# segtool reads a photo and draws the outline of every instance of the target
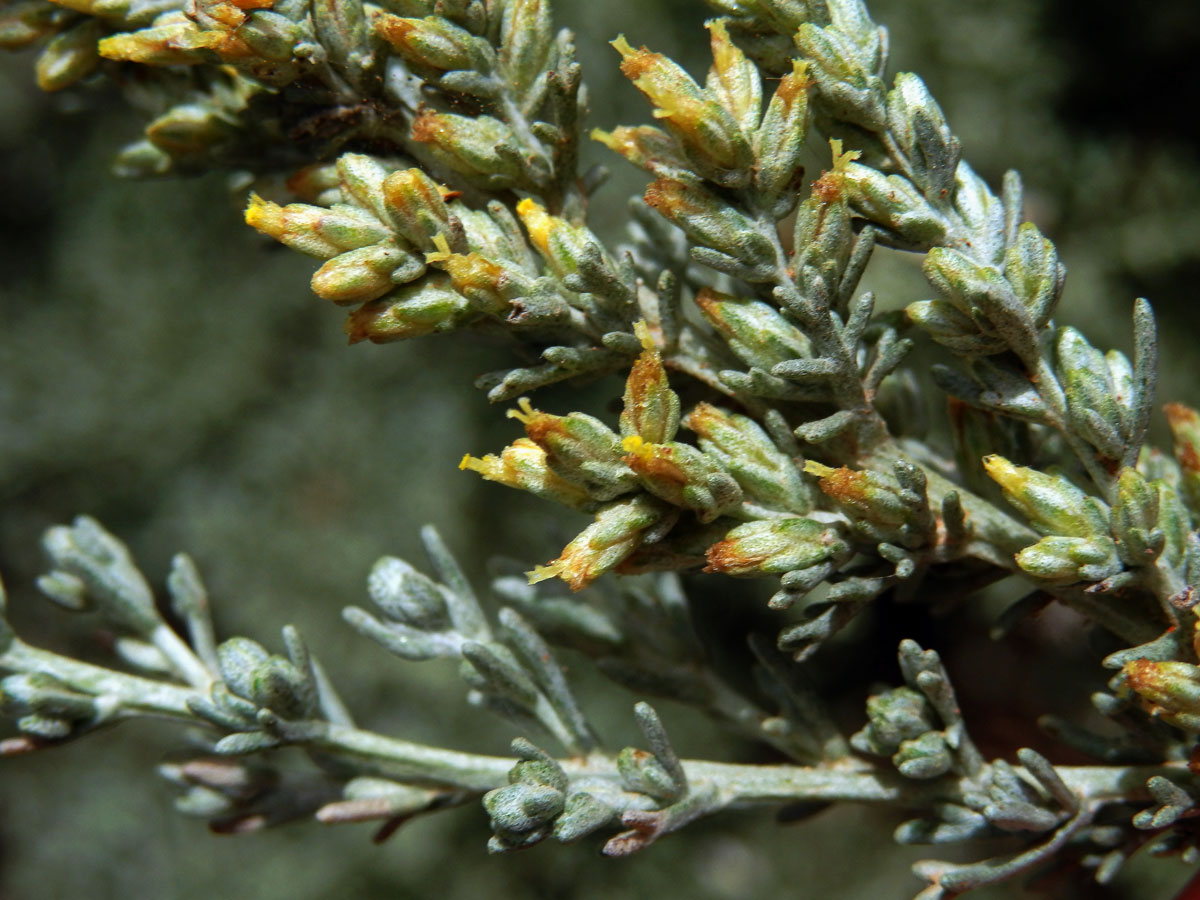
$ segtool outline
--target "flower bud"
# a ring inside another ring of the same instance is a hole
[[[519,410],[509,410],[508,415],[524,424],[528,438],[545,450],[550,468],[560,476],[583,487],[593,499],[602,501],[611,500],[634,489],[637,483],[637,477],[622,460],[621,439],[603,423],[591,416],[576,412],[563,416],[547,414],[533,408],[527,398],[519,398]]]
[[[61,15],[56,6],[46,4],[40,0],[17,0],[0,8],[0,48],[8,50],[18,50],[27,47],[45,37],[55,34],[61,26]]]
[[[14,718],[31,715],[61,720],[78,721],[91,719],[98,714],[95,698],[75,691],[48,673],[38,672],[26,672],[6,676],[0,683],[0,713],[7,717]]]
[[[658,758],[652,753],[633,747],[624,747],[618,755],[616,762],[622,785],[626,790],[655,798],[666,803],[679,797],[680,787]]]
[[[886,476],[871,470],[853,470],[847,467],[834,469],[809,459],[803,471],[818,477],[821,490],[855,517],[876,525],[887,527],[898,527],[908,522],[912,515],[910,507],[899,494],[897,484]]]
[[[861,154],[854,150],[843,152],[841,140],[830,140],[832,167],[813,183],[810,196],[799,208],[795,223],[793,268],[797,273],[802,292],[811,299],[826,305],[836,305],[842,290],[842,282],[855,242],[846,192],[846,168]]]
[[[101,35],[99,21],[95,19],[86,19],[55,36],[48,44],[36,61],[36,74],[38,85],[43,91],[56,91],[67,87],[85,77],[95,70],[100,58],[97,51],[97,44]]]
[[[597,513],[594,521],[569,544],[557,559],[528,573],[530,584],[558,576],[575,591],[587,586],[598,577],[616,567],[640,546],[645,532],[661,521],[669,512],[661,502],[643,493],[604,505]]]
[[[441,187],[421,170],[413,168],[392,173],[381,184],[387,208],[397,226],[397,232],[415,246],[424,250],[433,250],[435,237],[451,234],[450,215],[445,203]]]
[[[509,262],[516,269],[533,277],[538,275],[540,267],[535,254],[529,247],[526,235],[517,219],[507,207],[498,201],[490,201],[486,210],[473,210],[455,200],[449,204],[450,212],[463,226],[469,251],[476,252],[489,259]],[[523,291],[532,289],[531,282],[528,287],[521,287]]]
[[[445,278],[431,277],[400,288],[385,296],[367,303],[349,315],[344,327],[352,344],[367,339],[375,343],[384,343],[453,330],[466,323],[476,314],[468,300],[452,289]]]
[[[622,156],[632,164],[659,177],[684,179],[690,171],[691,165],[682,154],[675,140],[661,130],[652,126],[619,126],[609,133],[598,128],[591,130],[590,137]]]
[[[53,526],[43,534],[42,546],[50,560],[55,574],[62,573],[80,582],[79,600],[99,612],[112,623],[142,635],[148,635],[163,624],[156,608],[153,593],[126,546],[91,518],[83,516],[76,518],[70,526]],[[59,597],[60,602],[70,601],[70,597]]]
[[[437,235],[434,239],[437,251],[425,255],[426,262],[437,266],[447,273],[454,288],[481,310],[494,315],[500,315],[509,310],[509,300],[521,296],[529,286],[530,280],[519,271],[510,266],[495,262],[477,253],[457,254],[451,252],[443,235]]]
[[[637,435],[650,443],[660,443],[671,440],[677,432],[680,419],[680,399],[671,388],[658,351],[644,322],[640,321],[634,324],[635,332],[641,341],[644,349],[634,364],[627,379],[620,422],[622,438]]]
[[[927,254],[923,269],[926,278],[957,310],[975,321],[980,331],[989,336],[1002,338],[1006,344],[1019,352],[1036,346],[1036,329],[1031,315],[1017,297],[1008,281],[995,268],[980,263],[963,253],[944,247],[935,247]]]
[[[152,26],[131,32],[116,34],[98,41],[98,52],[102,58],[151,65],[186,65],[204,61],[205,52],[203,48],[193,46],[195,36],[201,31],[195,23],[185,17],[182,12],[171,12],[158,17]]]
[[[1002,338],[983,333],[977,321],[948,302],[940,300],[929,300],[910,303],[905,309],[908,319],[927,333],[937,342],[962,355],[990,355],[1004,352],[1008,348]]]
[[[1109,537],[1101,535],[1090,537],[1069,537],[1052,535],[1043,538],[1036,543],[1020,551],[1016,556],[1016,562],[1023,571],[1037,579],[1054,584],[1069,584],[1081,581],[1097,582],[1121,572],[1122,566],[1116,544]]]
[[[935,727],[933,712],[926,698],[913,688],[904,686],[870,696],[867,701],[868,724],[851,738],[851,745],[861,752],[879,756],[892,754],[906,741],[919,737]]]
[[[723,337],[731,350],[745,363],[768,372],[777,364],[788,360],[808,358],[813,353],[808,338],[774,307],[762,301],[738,298],[703,287],[696,295],[695,302],[706,319]]]
[[[173,157],[194,156],[207,153],[212,147],[228,139],[232,133],[232,126],[223,113],[211,105],[204,103],[188,103],[175,106],[154,120],[145,129],[146,137],[152,144]]]
[[[280,206],[252,193],[245,214],[246,223],[287,246],[314,257],[330,259],[343,252],[377,244],[389,238],[390,234],[374,217],[359,208],[343,204],[331,209],[297,203]]]
[[[259,666],[266,662],[270,655],[262,645],[248,638],[234,637],[223,642],[217,649],[218,660],[221,676],[231,692],[238,697],[249,699],[253,691],[253,676]]]
[[[370,39],[363,0],[309,0],[300,7],[308,11],[316,42],[326,51],[329,60],[337,71],[346,71],[352,74],[352,79],[371,63]]]
[[[1154,661],[1146,659],[1137,659],[1126,664],[1123,669],[1126,686],[1137,694],[1149,713],[1179,728],[1194,732],[1200,731],[1200,667],[1182,661]]]
[[[898,175],[885,175],[875,169],[853,162],[845,168],[845,192],[851,207],[869,220],[896,234],[903,242],[916,248],[931,248],[943,243],[949,227],[940,213],[930,205],[910,181]]]
[[[949,128],[942,111],[919,76],[912,73],[899,73],[887,98],[888,128],[905,159],[909,160],[913,180],[927,196],[940,198],[952,196],[961,149],[959,142]]]
[[[886,93],[883,82],[875,75],[877,48],[860,44],[836,27],[821,27],[805,22],[796,33],[795,41],[803,57],[809,61],[811,75],[819,90],[823,101],[831,107],[838,118],[874,132],[885,128]]]
[[[775,262],[775,250],[764,236],[758,233],[753,222],[743,214],[707,190],[694,183],[664,178],[660,178],[647,187],[644,200],[647,204],[680,228],[697,243],[719,251],[750,267],[770,265]]]
[[[561,768],[550,759],[527,758],[519,761],[510,772],[508,785],[488,792],[483,796],[483,804],[490,817],[494,835],[489,844],[489,849],[495,851],[518,849],[538,842],[549,835],[554,822],[563,813],[566,803],[567,779]]]
[[[291,193],[306,203],[329,206],[342,201],[341,178],[336,164],[319,163],[302,167],[287,179],[286,186]]]
[[[736,481],[713,460],[694,447],[677,442],[647,443],[640,436],[634,435],[623,439],[622,446],[627,451],[624,461],[636,473],[647,490],[675,506],[694,511],[701,522],[706,523],[739,507],[743,500],[742,492]]]
[[[1200,511],[1200,413],[1182,403],[1170,403],[1163,406],[1174,441],[1174,454],[1180,468],[1182,492],[1193,512]]]
[[[1128,361],[1118,352],[1114,351],[1107,356],[1092,346],[1075,328],[1060,328],[1056,350],[1056,374],[1065,391],[1072,426],[1107,459],[1116,460],[1123,456],[1132,417],[1131,410],[1122,406],[1121,399],[1130,400],[1129,392],[1122,394],[1112,376],[1114,372],[1130,371]]]
[[[390,172],[386,167],[373,157],[363,154],[347,153],[338,158],[336,168],[340,187],[346,202],[355,204],[372,214],[382,223],[391,225],[390,217],[386,197],[383,190],[383,184]]]
[[[269,654],[259,643],[246,638],[235,637],[224,642],[216,649],[221,675],[229,689],[234,695],[248,700],[260,709],[268,708],[287,719],[300,719],[310,717],[316,709],[316,694],[312,679],[298,669],[294,663],[281,656]]]
[[[582,487],[561,477],[550,468],[545,450],[528,438],[520,438],[504,449],[500,456],[488,455],[482,458],[465,455],[458,468],[474,470],[487,480],[524,490],[544,499],[550,499],[574,508],[587,509],[595,505],[593,500]]]
[[[1131,566],[1151,565],[1162,551],[1165,541],[1164,533],[1158,528],[1159,512],[1159,492],[1156,486],[1151,484],[1133,467],[1125,467],[1119,473],[1116,500],[1111,511],[1111,526],[1122,561]]]
[[[804,518],[755,520],[736,527],[727,533],[725,539],[711,546],[706,554],[708,564],[704,571],[740,576],[777,575],[818,565],[846,553],[848,547],[835,528]]]
[[[664,56],[642,48],[635,51],[621,35],[611,43],[622,56],[621,70],[655,106],[654,116],[663,122],[680,143],[700,174],[726,187],[741,187],[749,181],[753,167],[753,156],[748,142],[734,118],[710,93],[701,89],[682,68]]]
[[[550,54],[553,43],[553,28],[550,4],[547,0],[512,0],[504,5],[501,19],[499,47],[504,76],[518,96],[523,96],[534,87],[538,79],[548,67],[553,67],[553,58]]]
[[[567,796],[564,811],[557,819],[554,826],[554,835],[560,842],[569,843],[597,830],[620,821],[620,812],[585,791],[575,791]]]
[[[602,246],[593,233],[586,228],[571,225],[562,218],[548,214],[543,207],[530,198],[525,198],[517,204],[516,210],[529,235],[530,240],[553,272],[560,278],[578,271],[578,261],[590,246],[598,249]]]
[[[396,286],[392,273],[413,258],[390,241],[338,254],[320,267],[312,277],[311,286],[315,294],[339,305],[348,305],[373,300],[386,294]]]
[[[521,154],[513,131],[500,120],[484,115],[472,117],[435,112],[424,107],[412,123],[412,136],[415,141],[428,145],[433,155],[461,174],[471,177],[486,185],[494,187],[505,187],[525,183],[525,174],[517,160]],[[498,154],[497,147],[503,147],[507,152]]]
[[[448,612],[446,599],[439,585],[401,559],[386,556],[379,559],[372,568],[367,580],[367,589],[372,600],[390,619],[424,630],[434,631],[443,628],[448,620]]]
[[[715,19],[705,24],[709,31],[713,62],[706,85],[706,92],[717,99],[742,130],[744,134],[753,134],[758,127],[761,114],[762,86],[758,68],[729,37],[725,20]]]
[[[937,778],[948,773],[953,766],[954,758],[944,734],[938,731],[928,731],[918,737],[902,742],[898,750],[892,757],[892,762],[900,773],[906,777],[923,780]]]
[[[118,177],[130,179],[147,178],[169,174],[173,170],[175,163],[170,154],[158,147],[148,140],[142,139],[124,146],[119,152],[113,162],[113,171]]]
[[[800,162],[809,126],[808,90],[811,84],[808,75],[808,65],[804,60],[792,60],[792,70],[782,76],[763,116],[760,127],[753,131],[754,150],[757,163],[755,175],[755,187],[768,203],[778,196],[787,194],[803,173]]]
[[[246,46],[265,61],[282,63],[281,71],[286,72],[290,71],[294,56],[294,49],[302,34],[301,27],[285,16],[268,10],[260,10],[252,13],[237,30],[237,36],[244,42]],[[257,73],[261,66],[255,64],[252,69]]]
[[[404,18],[383,12],[374,19],[375,31],[420,74],[436,74],[447,71],[470,70],[486,72],[494,65],[494,53],[486,40],[475,36],[441,16],[430,16],[423,18]]]
[[[805,512],[813,507],[811,491],[791,457],[779,450],[771,439],[755,421],[745,416],[730,413],[706,403],[699,403],[688,415],[683,423],[698,435],[700,448],[709,456],[717,460],[736,480],[748,500],[770,508],[794,512]]]
[[[1157,480],[1150,485],[1157,492],[1157,517],[1154,528],[1147,534],[1148,551],[1155,552],[1159,533],[1162,538],[1162,546],[1158,561],[1159,565],[1169,570],[1180,570],[1185,564],[1189,539],[1192,529],[1192,520],[1176,488],[1166,480]]]
[[[1043,236],[1032,222],[1025,222],[1019,227],[1016,240],[1008,248],[1005,258],[1004,274],[1022,302],[1028,308],[1037,327],[1044,327],[1051,317],[1061,294],[1065,281],[1066,269],[1059,261],[1054,244]]]
[[[1043,473],[1033,469],[1015,465],[999,455],[988,455],[982,462],[988,475],[1001,486],[1010,503],[1023,513],[1033,527],[1043,534],[1079,537],[1105,537],[1109,534],[1108,511],[1102,502],[1086,494],[1062,476]]]

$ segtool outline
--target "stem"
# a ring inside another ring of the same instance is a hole
[[[689,783],[713,784],[730,803],[744,806],[806,801],[842,801],[918,807],[934,802],[962,802],[966,792],[974,788],[974,780],[941,779],[930,782],[909,780],[895,772],[837,766],[747,765],[684,759],[681,764]],[[400,740],[350,728],[330,726],[309,745],[354,762],[375,773],[397,778],[427,780],[447,787],[483,791],[508,784],[508,774],[517,759],[456,752]],[[1178,776],[1183,764],[1149,766],[1065,766],[1054,769],[1073,793],[1090,802],[1124,801],[1148,797],[1144,782],[1155,775]],[[623,789],[615,758],[598,754],[557,761],[571,781],[608,782],[619,791]]]
[[[169,662],[178,675],[194,687],[204,692],[214,680],[214,675],[192,649],[167,624],[159,624],[149,636],[151,641]]]
[[[752,806],[800,801],[841,801],[919,807],[938,802],[962,803],[967,792],[976,791],[979,778],[943,778],[928,782],[906,779],[888,767],[876,769],[866,761],[846,756],[839,764],[815,766],[749,765],[693,760],[680,762],[689,784],[711,784],[730,805]],[[482,793],[509,784],[509,773],[518,759],[460,752],[389,737],[341,724],[313,722],[301,724],[299,745],[322,752],[351,765],[358,772]],[[18,672],[44,672],[78,692],[117,700],[126,716],[164,717],[199,725],[187,702],[199,694],[192,689],[105,669],[32,647],[14,639],[0,657],[0,668]],[[1138,800],[1148,796],[1144,783],[1154,775],[1179,776],[1183,763],[1148,766],[1080,766],[1055,768],[1067,787],[1085,803]],[[642,803],[626,790],[614,756],[591,754],[557,761],[572,783],[606,786],[615,794],[628,795],[631,806]]]
[[[128,674],[93,665],[31,646],[15,638],[0,656],[0,670],[25,673],[43,673],[51,676],[68,687],[85,694],[116,699],[128,714],[153,716],[196,721],[187,701],[199,694],[194,689]]]

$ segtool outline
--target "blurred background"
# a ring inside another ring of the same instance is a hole
[[[154,585],[161,586],[173,552],[192,553],[213,595],[220,632],[252,636],[277,651],[283,623],[301,628],[366,727],[468,750],[504,754],[513,729],[469,711],[453,666],[404,664],[349,633],[338,611],[364,599],[364,577],[377,556],[393,553],[424,565],[416,535],[422,523],[436,524],[480,585],[492,553],[537,563],[553,557],[583,520],[456,470],[461,454],[497,451],[517,432],[470,384],[475,375],[504,364],[505,351],[464,338],[346,349],[338,311],[310,296],[311,262],[268,242],[241,224],[241,203],[221,176],[137,183],[112,178],[108,162],[140,129],[114,98],[94,93],[45,96],[33,87],[31,56],[0,57],[0,559],[15,624],[28,640],[87,656],[98,654],[92,626],[50,609],[31,587],[43,564],[38,538],[45,527],[88,512],[129,543]],[[639,857],[619,862],[599,859],[596,842],[489,858],[485,815],[474,806],[416,821],[380,847],[369,843],[370,827],[301,825],[237,838],[211,836],[201,821],[179,817],[153,767],[179,740],[170,729],[130,725],[51,752],[3,761],[0,777],[0,900],[54,897],[303,900],[330,896],[576,898],[908,897],[917,889],[907,864],[935,851],[891,846],[895,814],[846,807],[785,828],[765,813],[730,814],[691,827]],[[995,185],[1008,166],[1022,170],[1029,214],[1056,243],[1071,273],[1059,320],[1083,325],[1094,344],[1128,350],[1130,301],[1147,295],[1160,315],[1164,398],[1198,403],[1192,282],[1200,272],[1200,160],[1194,108],[1200,82],[1192,57],[1200,31],[1200,7],[1189,0],[1167,0],[1137,9],[1116,1],[1000,0],[874,0],[871,12],[891,30],[893,68],[920,72],[942,104],[973,165]],[[592,96],[592,125],[646,122],[646,108],[618,73],[608,40],[620,33],[674,57],[699,76],[707,67],[706,8],[696,0],[557,0],[557,21],[575,29]],[[940,646],[955,676],[1004,685],[1013,722],[1076,704],[1104,678],[1087,666],[1088,648],[1029,636],[1002,653],[968,636]],[[1110,889],[1052,887],[1054,897],[1162,898],[1188,875],[1178,863],[1139,861]],[[666,705],[663,714],[684,755],[744,759],[746,748],[724,741],[682,709]],[[880,259],[871,280],[889,306],[927,296],[917,260],[893,254]],[[591,688],[581,663],[573,666],[614,747],[637,741],[626,695]],[[614,179],[595,199],[598,231],[613,238],[642,177],[613,159]],[[562,413],[581,404],[570,391],[548,391],[538,405]],[[724,599],[727,585],[697,578],[691,587],[710,606]],[[878,624],[907,635],[926,626],[884,613]],[[1084,668],[1078,681],[1061,674],[1074,661]],[[978,896],[1024,897],[1016,887]],[[864,692],[856,683],[850,705],[860,710]],[[878,677],[896,678],[886,656]]]

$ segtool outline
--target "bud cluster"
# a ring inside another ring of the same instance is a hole
[[[801,155],[808,127],[807,76],[805,63],[796,59],[763,109],[763,91],[759,69],[731,39],[723,19],[709,23],[714,63],[702,88],[677,63],[644,48],[635,50],[622,36],[612,43],[623,58],[621,70],[654,106],[654,117],[665,127],[620,127],[611,132],[593,131],[593,137],[658,179],[646,190],[646,203],[684,231],[698,247],[693,251],[704,263],[755,281],[768,281],[774,269],[777,256],[771,242],[745,210],[751,203],[774,222],[794,210]],[[727,190],[735,190],[744,202],[729,202]]]
[[[634,328],[644,347],[627,377],[619,434],[597,419],[579,412],[561,416],[540,412],[524,398],[510,414],[524,425],[527,434],[497,456],[465,457],[460,465],[495,481],[596,513],[596,521],[571,542],[557,559],[530,574],[534,580],[558,576],[577,590],[612,568],[661,564],[678,565],[684,557],[696,565],[707,561],[711,569],[739,574],[783,572],[840,557],[846,549],[837,532],[804,519],[776,518],[810,511],[814,497],[792,461],[754,420],[702,402],[681,421],[699,437],[699,447],[675,440],[681,420],[679,398],[669,385],[661,355],[648,328],[640,321]],[[732,529],[720,522],[730,517],[767,516],[769,520]]]
[[[1137,468],[1125,467],[1118,474],[1115,503],[1111,506],[1085,493],[1064,476],[1014,465],[999,455],[984,457],[985,472],[1002,487],[1006,497],[1044,537],[1015,556],[1018,566],[1028,574],[1048,584],[1071,584],[1082,581],[1100,583],[1121,573],[1123,569],[1144,570],[1153,579],[1162,579],[1177,592],[1183,589],[1189,517],[1175,487],[1165,479],[1148,480]]]
[[[260,231],[297,250],[326,261],[311,278],[315,294],[340,305],[358,305],[345,324],[351,341],[385,342],[458,328],[482,318],[504,316],[511,300],[530,291],[536,275],[529,270],[528,254],[518,234],[514,239],[508,222],[498,223],[492,214],[468,209],[419,169],[391,171],[372,157],[347,153],[336,162],[337,185],[320,193],[327,206],[294,203],[284,206],[252,196],[245,220]]]

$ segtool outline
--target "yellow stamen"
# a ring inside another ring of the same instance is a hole
[[[425,258],[427,263],[443,262],[451,258],[452,252],[444,235],[440,233],[433,236],[433,242],[438,250],[427,253]]]
[[[520,409],[510,409],[506,412],[507,417],[516,419],[523,424],[529,424],[533,417],[537,415],[539,411],[532,407],[530,400],[526,397],[521,397],[516,401]]]
[[[644,350],[649,351],[657,351],[650,329],[644,320],[640,319],[633,324],[634,334],[639,340]]]
[[[546,565],[538,565],[532,570],[525,573],[529,584],[533,584],[554,578],[559,576],[563,569],[564,564],[558,560]]]
[[[833,171],[843,173],[849,164],[857,159],[861,156],[861,152],[857,150],[852,150],[842,153],[843,142],[839,139],[831,139],[830,142],[833,166]]]
[[[614,40],[610,41],[610,45],[615,49],[626,59],[636,55],[637,51],[630,45],[623,34],[619,34]]]

